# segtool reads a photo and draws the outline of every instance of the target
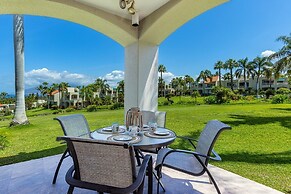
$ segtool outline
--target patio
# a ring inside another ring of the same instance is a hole
[[[24,194],[36,193],[40,194],[59,193],[67,193],[68,185],[65,181],[64,177],[67,170],[72,164],[71,158],[65,159],[61,167],[57,182],[54,186],[51,184],[55,168],[61,155],[57,155],[48,157],[15,164],[0,167],[0,193],[7,194],[17,194],[21,193]],[[254,193],[275,194],[280,192],[271,188],[245,178],[214,166],[210,165],[209,168],[217,182],[222,193],[240,194],[245,193],[249,194]],[[216,193],[214,186],[210,184],[207,175],[205,175],[198,177],[189,176],[185,174],[169,169],[165,168],[163,179],[167,194],[182,193]],[[76,188],[74,193],[97,193],[95,192]],[[154,181],[154,193],[156,193],[156,181]],[[143,193],[147,193],[146,189]]]

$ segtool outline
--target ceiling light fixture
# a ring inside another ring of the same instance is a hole
[[[137,12],[136,11],[134,7],[135,1],[133,0],[120,0],[119,4],[121,9],[125,9],[129,4],[128,11],[131,15],[133,15]]]

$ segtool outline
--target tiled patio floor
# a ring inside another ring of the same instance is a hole
[[[51,183],[55,169],[61,155],[52,156],[20,163],[0,167],[0,194],[61,194],[67,192],[68,186],[64,179],[65,173],[72,163],[71,158],[65,159],[60,171],[56,184],[52,185]],[[211,165],[209,168],[217,182],[222,193],[237,194],[271,194],[282,193],[278,191],[242,177]],[[170,169],[164,168],[165,172],[163,179],[164,184],[166,188],[166,194],[185,194],[216,193],[214,186],[210,184],[207,176],[197,177],[190,176]],[[97,193],[88,190],[76,189],[74,193],[78,194]],[[154,193],[156,193],[156,182],[154,185]]]

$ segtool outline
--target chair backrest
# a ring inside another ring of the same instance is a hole
[[[212,120],[208,122],[203,130],[199,136],[195,151],[204,155],[210,156],[215,142],[222,131],[227,129],[231,129],[232,128],[228,125],[221,122],[217,120]],[[204,157],[200,157],[200,158],[207,166],[209,160]]]
[[[62,137],[60,138],[67,141],[68,148],[72,156],[74,164],[75,170],[75,178],[84,181],[97,184],[115,187],[123,188],[127,187],[133,183],[136,178],[135,161],[134,156],[134,152],[133,147],[127,144],[120,142],[113,142],[90,139],[70,137]]]
[[[64,135],[68,136],[79,137],[87,138],[91,138],[91,134],[89,126],[87,121],[83,114],[73,114],[72,115],[56,117],[55,120],[59,121],[64,133]]]
[[[166,125],[166,112],[158,111],[155,112],[156,120],[156,121],[159,127],[165,127]]]
[[[157,122],[157,125],[160,127],[165,127],[166,121],[166,112],[156,111],[157,112],[149,111],[142,110],[141,112],[142,114],[143,123],[146,124],[148,124],[148,122]]]
[[[139,108],[137,107],[133,107],[131,108],[127,111],[126,118],[126,125],[127,129],[128,127],[133,125],[136,126],[143,126],[143,122],[142,113],[141,113]]]

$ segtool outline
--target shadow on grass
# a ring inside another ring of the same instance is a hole
[[[267,124],[278,123],[279,122],[282,127],[285,127],[291,129],[291,117],[289,116],[271,117],[264,117],[249,115],[241,115],[234,114],[230,115],[230,118],[235,119],[237,119],[234,121],[222,121],[231,126],[248,125],[263,125]]]
[[[220,155],[223,160],[223,161],[240,162],[250,163],[261,164],[290,164],[291,158],[291,151],[287,151],[283,152],[278,152],[265,154],[255,153],[246,152],[226,153],[221,153]]]
[[[273,110],[286,111],[290,111],[291,113],[291,108],[270,108]]]
[[[4,157],[0,158],[0,166],[16,163],[40,158],[49,156],[58,154],[63,153],[66,148],[66,146],[64,145],[56,147],[39,151],[31,152],[32,153],[20,152],[19,154],[12,156]]]

